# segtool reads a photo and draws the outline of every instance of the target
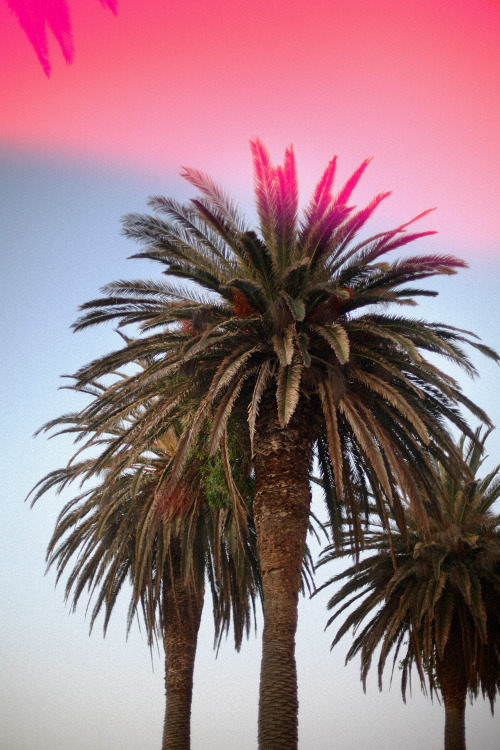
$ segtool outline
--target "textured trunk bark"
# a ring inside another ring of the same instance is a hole
[[[262,405],[257,424],[255,464],[256,478],[254,512],[264,600],[264,623],[259,706],[259,750],[294,750],[298,745],[298,706],[295,652],[295,639],[300,578],[310,511],[310,492],[308,474],[312,449],[313,433],[311,422],[297,411],[287,428],[281,429],[276,418],[276,404]]]
[[[203,605],[203,597],[183,580],[180,552],[176,549],[172,555],[171,567],[166,563],[163,599],[165,666],[166,706],[162,746],[162,750],[190,750],[190,724],[194,666],[198,633]]]
[[[467,679],[463,662],[464,658],[461,635],[459,625],[454,621],[451,626],[449,638],[443,654],[443,659],[437,662],[436,669],[445,708],[445,731],[444,750],[466,750],[465,723],[465,715],[467,688]]]

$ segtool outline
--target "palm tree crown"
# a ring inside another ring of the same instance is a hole
[[[308,401],[308,412],[318,414],[326,436],[339,496],[345,493],[353,474],[361,481],[365,473],[378,490],[396,501],[395,478],[404,489],[414,486],[414,472],[427,469],[422,447],[452,449],[442,418],[468,430],[455,406],[463,404],[486,422],[488,417],[465,397],[455,381],[424,359],[423,352],[438,353],[474,374],[474,368],[460,346],[465,342],[498,361],[498,356],[469,333],[447,326],[384,313],[388,304],[413,305],[417,296],[437,293],[407,285],[434,275],[454,273],[466,263],[450,256],[420,255],[391,262],[384,260],[388,253],[433,232],[407,233],[406,228],[415,220],[356,243],[354,239],[387,193],[379,194],[364,210],[356,211],[347,203],[369,160],[365,161],[336,195],[332,194],[336,160],[330,162],[302,219],[298,220],[298,190],[293,150],[286,151],[284,166],[273,167],[259,140],[252,144],[260,234],[248,229],[238,210],[208,177],[188,168],[183,174],[202,194],[185,206],[172,199],[156,197],[149,201],[157,216],[127,215],[123,232],[146,248],[135,256],[159,262],[167,276],[187,279],[195,285],[154,281],[116,282],[105,287],[106,297],[82,305],[84,312],[75,329],[117,318],[120,327],[138,323],[147,335],[81,369],[77,376],[83,384],[141,357],[150,356],[152,365],[132,378],[118,381],[86,414],[99,430],[158,391],[173,371],[187,373],[184,389],[197,388],[204,397],[181,439],[175,465],[178,472],[196,436],[214,409],[210,438],[212,453],[220,446],[230,415],[238,404],[246,405],[252,448],[260,406],[272,396],[276,401],[276,416],[281,428],[288,426],[300,402]],[[169,387],[135,425],[116,442],[115,451],[125,442],[134,442],[137,451],[154,441],[181,395]]]
[[[446,750],[465,747],[463,715],[467,690],[472,701],[480,692],[489,699],[492,711],[497,692],[500,688],[500,515],[493,513],[492,506],[500,496],[500,464],[483,479],[477,478],[487,432],[483,436],[477,431],[475,440],[460,439],[459,445],[464,461],[463,479],[458,483],[443,463],[435,466],[440,483],[439,511],[429,505],[430,517],[423,528],[408,508],[406,515],[408,531],[405,539],[394,526],[391,531],[396,563],[394,570],[388,531],[371,530],[366,538],[366,548],[371,554],[334,577],[321,587],[344,581],[342,587],[329,601],[328,608],[334,611],[327,624],[331,625],[342,613],[349,612],[334,639],[332,647],[353,628],[356,634],[346,658],[346,662],[360,654],[363,686],[376,651],[380,648],[378,664],[379,686],[382,690],[382,674],[389,654],[393,652],[392,669],[400,661],[402,694],[405,699],[412,669],[415,665],[423,690],[428,684],[431,692],[438,687],[443,697],[447,714]],[[328,547],[320,564],[347,556],[351,550]]]

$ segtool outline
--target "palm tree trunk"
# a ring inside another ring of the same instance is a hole
[[[297,610],[301,573],[310,508],[309,468],[312,450],[312,426],[310,420],[301,418],[298,410],[286,428],[280,428],[276,416],[276,404],[262,404],[257,424],[256,435],[255,471],[256,475],[254,513],[264,601],[264,623],[259,706],[259,750],[294,750],[298,744],[298,706],[295,652],[295,637],[297,622]]]
[[[165,666],[166,706],[162,746],[162,750],[190,750],[190,724],[194,666],[198,633],[203,605],[203,596],[183,579],[180,551],[175,544],[170,559],[165,565],[163,596],[163,606]]]
[[[444,750],[466,750],[465,721],[465,715],[467,688],[467,679],[464,667],[464,658],[460,626],[457,621],[453,621],[448,640],[442,659],[437,661],[436,669],[445,708],[445,733]]]

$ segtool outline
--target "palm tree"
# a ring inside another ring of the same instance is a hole
[[[500,464],[483,479],[477,478],[487,432],[481,437],[479,430],[468,444],[463,436],[458,444],[464,460],[463,480],[459,483],[442,463],[436,465],[441,489],[438,512],[429,504],[430,518],[423,529],[409,508],[406,514],[408,532],[405,538],[395,527],[391,527],[392,543],[387,530],[372,531],[367,538],[366,548],[371,554],[331,579],[321,587],[346,581],[330,600],[327,607],[335,612],[327,622],[330,626],[342,612],[350,611],[333,640],[332,647],[352,628],[356,635],[346,657],[346,663],[359,653],[361,657],[361,676],[365,689],[367,675],[376,651],[380,648],[378,666],[379,688],[382,689],[382,674],[389,653],[394,649],[393,670],[399,658],[402,670],[401,690],[405,700],[412,668],[415,664],[423,690],[428,682],[431,692],[439,688],[445,707],[445,750],[465,750],[465,708],[467,691],[472,701],[480,692],[489,699],[492,712],[496,695],[500,687],[500,515],[492,513],[492,506],[500,496]],[[351,554],[348,546],[343,548],[327,547],[320,565]],[[392,566],[391,543],[395,551],[396,569]]]
[[[255,470],[255,521],[264,597],[264,621],[259,720],[260,750],[291,750],[297,746],[297,683],[294,651],[300,574],[310,510],[309,468],[315,440],[326,446],[337,497],[345,504],[347,517],[359,532],[359,499],[373,495],[383,519],[390,507],[399,523],[405,523],[397,485],[418,502],[417,483],[431,490],[433,479],[427,452],[438,457],[454,451],[447,424],[468,430],[458,408],[462,404],[483,421],[488,417],[464,396],[456,382],[425,358],[426,353],[440,354],[474,374],[475,370],[461,347],[465,342],[498,361],[497,355],[464,330],[387,313],[388,304],[415,304],[415,297],[436,294],[413,284],[431,276],[454,273],[466,263],[451,256],[419,255],[389,262],[387,254],[433,232],[407,233],[409,222],[366,239],[355,239],[386,194],[378,195],[366,208],[356,211],[347,203],[369,160],[363,163],[336,195],[332,193],[336,160],[330,161],[300,222],[298,218],[297,176],[292,148],[286,151],[284,166],[273,167],[263,144],[252,140],[259,231],[249,229],[243,216],[217,185],[197,170],[187,169],[182,174],[201,194],[185,205],[161,196],[149,199],[155,215],[127,215],[123,232],[143,246],[136,256],[160,263],[167,280],[119,281],[104,288],[105,297],[86,303],[76,329],[114,319],[120,327],[139,324],[143,334],[119,350],[95,360],[75,374],[81,388],[137,359],[149,357],[149,367],[109,385],[83,416],[96,435],[150,400],[140,419],[111,446],[117,473],[157,439],[188,391],[199,393],[199,402],[180,439],[170,479],[175,484],[199,432],[209,427],[209,451],[224,450],[228,420],[235,410],[248,414],[248,430]],[[186,376],[174,392],[165,385],[176,372]],[[135,447],[121,454],[122,445]]]
[[[161,478],[167,473],[178,445],[178,435],[171,429],[156,441],[151,450],[137,458],[130,469],[113,477],[108,469],[102,476],[99,460],[103,454],[71,462],[64,468],[51,472],[34,487],[34,503],[49,490],[61,491],[77,480],[98,484],[76,496],[61,511],[47,553],[48,567],[55,565],[60,579],[72,561],[73,566],[66,583],[66,599],[72,597],[73,611],[86,587],[96,598],[91,617],[91,629],[100,611],[105,608],[104,633],[123,583],[130,578],[133,585],[128,624],[129,629],[135,616],[141,610],[150,646],[158,638],[164,642],[165,658],[166,706],[162,750],[190,750],[190,721],[194,663],[203,604],[205,574],[210,582],[214,604],[215,636],[217,647],[233,619],[235,646],[239,651],[244,633],[248,634],[260,588],[251,517],[244,509],[231,504],[216,460],[209,461],[199,452],[193,452],[180,481],[171,493]],[[81,437],[82,431],[77,415],[67,415],[46,425],[44,429],[56,427]],[[103,452],[121,430],[98,436]]]

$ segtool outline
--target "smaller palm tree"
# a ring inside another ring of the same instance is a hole
[[[465,750],[465,709],[467,693],[472,701],[480,692],[489,699],[492,712],[496,695],[500,688],[500,515],[493,514],[492,507],[500,495],[500,464],[483,479],[475,478],[483,460],[483,450],[488,431],[482,437],[478,429],[475,441],[462,438],[459,443],[464,463],[464,479],[460,485],[443,464],[434,462],[441,492],[438,505],[429,503],[427,524],[417,520],[410,510],[406,511],[407,534],[405,539],[397,528],[373,530],[366,535],[366,550],[373,552],[328,581],[319,588],[346,581],[328,603],[328,608],[334,612],[327,622],[328,627],[343,613],[349,611],[332,644],[332,648],[353,628],[355,637],[346,657],[346,663],[359,653],[361,657],[361,679],[366,690],[366,680],[374,655],[378,651],[378,676],[380,690],[387,657],[393,652],[392,672],[399,662],[402,671],[401,688],[404,701],[412,668],[416,668],[423,690],[439,690],[445,707],[445,750]],[[320,565],[352,554],[348,547],[337,548],[331,546],[325,549]]]
[[[71,461],[68,465],[47,475],[35,488],[34,503],[49,490],[61,491],[76,481],[96,485],[79,494],[64,507],[58,519],[47,553],[48,566],[56,565],[58,581],[72,563],[66,586],[66,599],[71,598],[74,610],[85,589],[95,596],[90,629],[101,611],[105,609],[104,632],[120,591],[128,579],[132,584],[128,628],[136,615],[142,613],[150,646],[157,639],[163,642],[165,653],[166,708],[162,746],[163,750],[190,750],[190,720],[194,663],[203,604],[205,576],[212,590],[216,646],[233,621],[235,644],[238,651],[255,615],[255,598],[260,595],[260,583],[255,548],[255,534],[250,514],[244,507],[232,502],[224,484],[222,458],[208,459],[199,445],[193,450],[182,477],[172,493],[164,485],[178,445],[178,435],[173,428],[157,439],[151,449],[138,456],[129,470],[115,474],[105,459],[110,445],[125,427],[100,435],[100,454]],[[70,414],[55,420],[44,427],[76,434],[76,439],[89,438],[78,414]]]

